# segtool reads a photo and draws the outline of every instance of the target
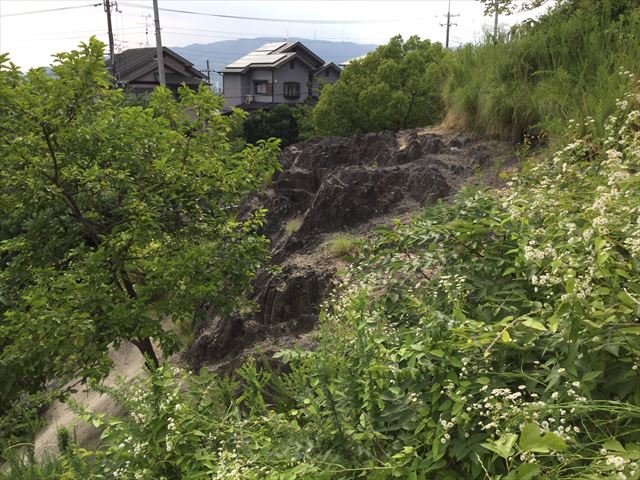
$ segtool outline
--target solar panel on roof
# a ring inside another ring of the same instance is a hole
[[[249,54],[235,61],[227,66],[227,68],[243,68],[248,66],[252,64],[272,64],[277,62],[283,58],[291,54],[255,54],[257,52],[252,52],[253,54]]]
[[[255,52],[271,52],[277,49],[286,44],[286,42],[271,42],[273,43],[268,43],[262,46],[255,50]]]

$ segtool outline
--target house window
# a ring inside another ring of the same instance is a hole
[[[300,83],[294,82],[285,82],[284,85],[284,97],[289,99],[293,99],[301,97],[300,96]]]
[[[268,81],[266,80],[260,80],[258,81],[254,81],[254,94],[259,95],[267,95],[268,93],[267,94]]]
[[[295,69],[295,60],[291,60],[289,63],[290,70],[291,69]]]

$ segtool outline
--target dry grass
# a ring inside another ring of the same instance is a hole
[[[302,218],[298,217],[292,219],[287,222],[285,226],[285,230],[288,235],[291,235],[297,232],[300,228],[302,224]]]

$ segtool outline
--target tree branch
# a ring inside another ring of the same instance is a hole
[[[42,131],[46,142],[48,147],[49,153],[52,159],[54,172],[53,181],[58,186],[59,174],[59,169],[56,155],[51,140],[50,136],[51,134],[46,127],[45,124],[41,124]]]

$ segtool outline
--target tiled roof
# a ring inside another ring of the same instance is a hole
[[[332,68],[337,71],[341,73],[341,70],[335,63],[331,62],[325,62],[318,70],[314,72],[314,75],[317,75],[322,72],[328,68]]]
[[[124,50],[123,52],[115,54],[116,68],[116,74],[119,81],[126,83],[133,81],[148,72],[157,68],[156,51],[156,47],[149,47],[145,48],[137,48]],[[165,46],[163,50],[165,65],[170,62],[174,64],[179,64],[185,71],[185,75],[194,77],[200,80],[206,80],[206,76],[194,68],[193,64],[183,57],[174,52]],[[111,59],[106,59],[107,66],[111,67]]]

